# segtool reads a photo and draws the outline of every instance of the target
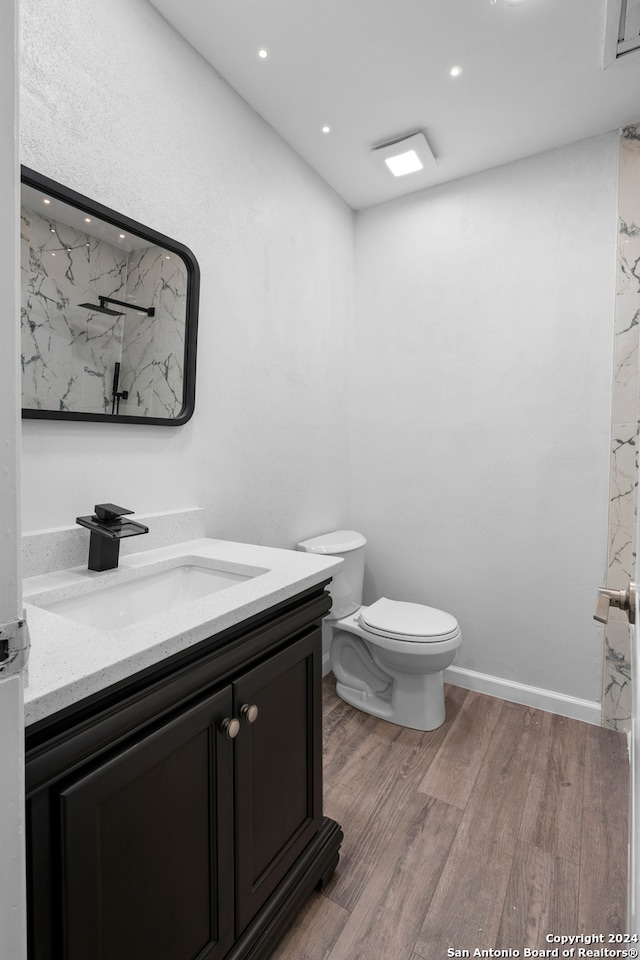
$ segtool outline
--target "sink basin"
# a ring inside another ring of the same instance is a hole
[[[192,563],[188,563],[141,576],[118,584],[89,591],[69,598],[49,601],[43,599],[35,602],[37,606],[96,629],[108,630],[119,629],[176,608],[198,599],[252,579],[259,572],[240,573]]]

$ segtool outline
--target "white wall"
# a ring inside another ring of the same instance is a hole
[[[370,539],[367,600],[383,595],[441,606],[458,616],[464,637],[458,665],[472,671],[590,701],[600,701],[602,638],[592,619],[597,589],[603,581],[606,555],[611,368],[615,266],[618,136],[614,133],[524,160],[360,213],[356,220],[356,313],[350,522]]]
[[[17,61],[17,3],[11,0],[0,9],[0,126],[4,133],[0,141],[0,203],[3,214],[0,224],[0,287],[2,291],[4,316],[0,362],[0,551],[0,625],[13,622],[22,614],[18,524],[19,482],[19,409],[17,398],[19,375],[17,360],[19,337],[15,320],[19,307],[18,262]],[[25,881],[24,742],[23,679],[19,673],[3,678],[0,672],[0,957],[21,960],[26,957],[26,904]]]
[[[144,0],[22,0],[22,163],[186,244],[196,255],[202,272],[196,411],[188,426],[175,428],[24,421],[23,506],[25,531],[69,524],[99,501],[115,501],[142,513],[196,505],[207,508],[209,535],[287,546],[320,528],[345,523],[347,504],[346,340],[353,309],[353,213]]]

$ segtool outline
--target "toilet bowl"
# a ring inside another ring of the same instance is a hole
[[[332,611],[323,621],[323,640],[330,653],[331,666],[336,680],[336,691],[341,698],[360,710],[403,726],[425,731],[436,729],[445,721],[443,670],[453,662],[461,643],[460,628],[452,615],[438,609],[420,604],[381,598],[369,606],[361,606],[366,538],[354,531],[336,531],[299,543],[297,549],[343,557],[345,564],[329,586],[333,601]]]

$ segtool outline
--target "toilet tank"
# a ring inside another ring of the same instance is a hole
[[[362,605],[363,581],[366,539],[362,534],[351,530],[339,530],[311,538],[298,544],[297,549],[307,552],[342,557],[344,561],[343,567],[333,578],[328,588],[332,601],[332,607],[326,619],[340,619],[357,610]]]

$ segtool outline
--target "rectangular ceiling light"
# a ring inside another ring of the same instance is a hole
[[[397,154],[385,158],[385,162],[393,175],[397,177],[405,175],[423,169],[423,165],[414,149]]]
[[[383,162],[384,168],[387,172],[391,172],[395,177],[399,177],[418,172],[427,167],[435,166],[436,160],[423,133],[416,133],[408,137],[374,148],[373,153],[375,158]]]

